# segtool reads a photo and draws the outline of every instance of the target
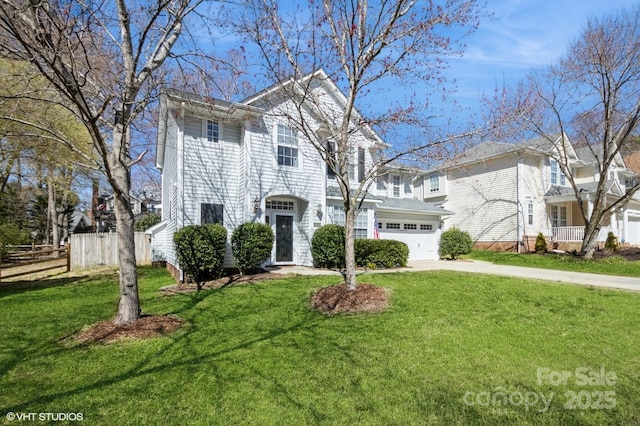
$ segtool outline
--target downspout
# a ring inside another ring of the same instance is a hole
[[[184,154],[185,148],[184,144],[185,126],[185,102],[182,100],[180,110],[180,116],[181,124],[179,132],[180,144],[179,154],[180,154],[177,173],[179,197],[177,200],[180,204],[177,209],[177,214],[179,217],[176,221],[180,226],[176,228],[181,230],[184,226],[184,209],[185,203],[184,196]],[[182,269],[177,261],[177,254],[176,257],[176,263],[178,263],[179,271],[179,282],[185,282],[186,278]]]
[[[521,214],[521,205],[520,182],[520,170],[522,158],[518,157],[516,168],[516,235],[517,253],[521,253],[521,240],[522,238],[520,212]]]

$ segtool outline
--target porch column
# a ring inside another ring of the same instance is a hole
[[[622,238],[624,242],[628,241],[628,210],[625,208],[623,211],[623,229]]]

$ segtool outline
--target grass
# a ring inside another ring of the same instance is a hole
[[[144,341],[122,341],[107,345],[73,343],[67,337],[88,325],[113,316],[118,288],[113,275],[52,281],[53,287],[0,289],[2,336],[0,348],[0,421],[9,424],[4,413],[82,413],[87,424],[360,424],[367,425],[418,424],[534,424],[563,425],[594,424],[637,424],[640,420],[640,298],[638,294],[500,277],[444,272],[363,275],[359,278],[392,289],[392,307],[384,313],[327,317],[306,308],[312,291],[335,282],[335,277],[295,277],[187,295],[161,297],[157,290],[172,280],[163,270],[142,268],[140,281],[142,305],[146,313],[178,315],[189,324],[172,335]],[[574,372],[581,366],[594,373],[602,367],[617,374],[617,384],[580,386]],[[538,368],[573,372],[566,385],[553,386],[547,380],[537,383]],[[543,412],[542,401],[526,409],[519,396],[549,395],[555,393],[548,411]],[[604,391],[614,391],[615,409],[591,408]],[[571,391],[581,395],[584,409],[563,407],[571,400]],[[500,392],[513,399],[498,406]]]
[[[463,256],[466,258],[491,262],[497,264],[559,270],[621,276],[640,277],[640,262],[636,261],[628,261],[620,256],[613,256],[601,259],[586,259],[570,255],[554,254],[545,254],[529,253],[521,254],[510,252],[499,252],[474,250],[469,255]]]

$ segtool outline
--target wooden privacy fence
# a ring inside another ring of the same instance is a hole
[[[70,267],[72,271],[87,269],[104,266],[118,266],[118,246],[116,233],[91,233],[87,234],[72,234],[70,242]],[[149,236],[145,236],[144,232],[135,232],[135,244],[136,260],[138,265],[147,264],[151,262],[150,248]]]
[[[49,270],[66,268],[66,272],[70,270],[70,254],[69,247],[65,246],[58,248],[52,248],[52,246],[45,247],[26,249],[18,247],[17,250],[13,250],[0,258],[0,280],[38,273]]]

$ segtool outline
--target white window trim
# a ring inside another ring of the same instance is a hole
[[[297,133],[298,133],[296,128],[284,122],[275,122],[273,126],[273,141],[275,149],[275,161],[276,165],[279,169],[286,170],[295,170],[302,169],[303,157],[301,150],[300,137]],[[297,166],[281,165],[278,162],[278,147],[280,146],[297,149]],[[278,138],[279,132],[278,126],[283,126],[283,127],[292,129],[295,134],[296,145],[286,143],[280,143]]]
[[[209,146],[220,146],[222,139],[222,124],[219,120],[210,118],[206,118],[201,120],[202,122],[201,127],[202,125],[202,139],[208,144],[212,144]],[[208,136],[208,122],[216,122],[218,125],[218,140],[209,141]]]
[[[440,179],[439,175],[435,174],[429,176],[429,180],[430,192],[439,192],[440,190]],[[436,184],[434,189],[434,180]]]

